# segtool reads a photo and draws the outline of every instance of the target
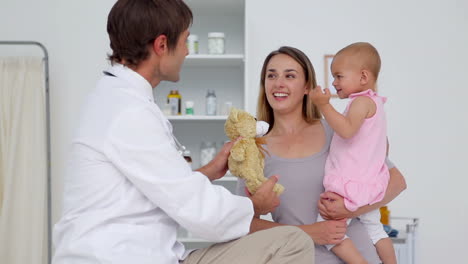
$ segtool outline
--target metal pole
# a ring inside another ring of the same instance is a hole
[[[43,51],[44,55],[43,59],[44,59],[45,82],[46,110],[46,122],[47,160],[47,209],[48,247],[47,251],[48,255],[48,263],[51,263],[52,239],[52,227],[51,204],[51,152],[50,119],[50,105],[49,82],[49,61],[48,52],[46,48],[42,43],[35,41],[0,41],[0,45],[29,45],[38,46]]]

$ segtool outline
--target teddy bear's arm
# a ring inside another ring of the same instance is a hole
[[[231,152],[231,157],[235,160],[240,162],[245,160],[245,149],[243,144],[240,143],[242,142],[238,142],[232,147]]]

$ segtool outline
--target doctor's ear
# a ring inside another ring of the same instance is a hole
[[[167,50],[168,49],[167,42],[167,37],[164,35],[159,35],[159,36],[155,38],[155,39],[152,43],[152,47],[155,53],[160,56],[164,54]]]

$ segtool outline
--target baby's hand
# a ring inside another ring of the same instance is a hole
[[[327,87],[323,92],[321,86],[317,86],[316,88],[311,89],[310,93],[309,91],[309,96],[310,96],[313,103],[319,107],[325,105],[329,104],[329,103],[331,96],[330,90]]]

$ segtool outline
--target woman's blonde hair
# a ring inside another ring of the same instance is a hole
[[[296,48],[284,46],[276,50],[271,52],[266,58],[263,65],[261,73],[261,77],[257,108],[257,119],[262,120],[270,124],[270,131],[274,125],[274,119],[273,110],[266,97],[265,88],[265,78],[268,64],[272,57],[279,54],[284,54],[295,60],[302,68],[304,72],[307,87],[309,87],[309,91],[317,86],[315,71],[312,64],[307,56],[303,52]],[[321,119],[322,117],[321,113],[315,104],[313,104],[308,94],[305,94],[303,98],[302,111],[303,117],[306,122],[311,123]]]

